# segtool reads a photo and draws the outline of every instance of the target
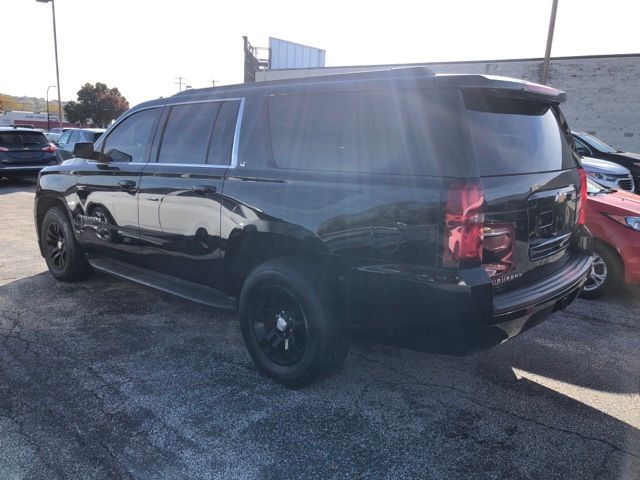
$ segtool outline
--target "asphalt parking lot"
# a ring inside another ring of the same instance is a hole
[[[244,348],[235,317],[146,288],[98,274],[80,285],[55,283],[37,251],[32,212],[33,182],[0,181],[0,479],[76,478],[444,478],[640,478],[640,291],[631,289],[601,302],[580,300],[544,324],[497,348],[461,358],[355,341],[346,363],[336,375],[304,389],[290,390],[259,376]]]

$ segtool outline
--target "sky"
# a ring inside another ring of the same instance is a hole
[[[177,77],[182,75],[193,88],[210,86],[213,78],[218,85],[243,82],[243,34],[255,46],[267,46],[269,36],[326,49],[326,66],[543,57],[552,0],[480,0],[308,1],[124,0],[55,0],[62,101],[75,100],[77,91],[85,83],[101,82],[117,87],[132,105],[178,92]],[[56,84],[51,6],[31,0],[0,0],[0,36],[3,46],[0,67],[0,93],[44,97],[48,85]],[[640,36],[636,27],[640,4],[635,0],[559,0],[552,56],[640,53]]]

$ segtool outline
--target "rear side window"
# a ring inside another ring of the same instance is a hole
[[[438,120],[442,105],[428,94],[420,90],[390,90],[386,91],[324,93],[273,96],[269,100],[269,114],[274,158],[278,167],[289,169],[396,174],[439,174],[439,168],[434,125]]]
[[[503,175],[561,170],[577,167],[571,147],[560,125],[558,118],[551,105],[500,96],[483,94],[472,92],[463,92],[466,109],[466,114],[478,164],[478,171],[481,176]]]
[[[178,105],[171,107],[164,131],[159,153],[158,162],[164,163],[205,164],[207,151],[213,124],[217,115],[219,107],[219,103],[198,103],[194,104]]]
[[[37,132],[0,132],[0,146],[10,149],[32,147],[45,146],[49,143],[44,134]]]
[[[239,105],[238,101],[217,101],[213,102],[178,105],[171,107],[165,127],[158,158],[158,163],[203,164],[226,165],[230,164],[232,147]]]
[[[235,131],[236,121],[239,109],[240,101],[226,101],[221,103],[219,112],[217,116],[210,144],[207,163],[212,164],[225,165],[229,165],[231,162],[232,149]]]

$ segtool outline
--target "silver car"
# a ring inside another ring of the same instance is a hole
[[[588,176],[600,185],[618,190],[634,191],[635,187],[633,177],[628,169],[618,164],[604,160],[587,157],[581,157],[582,164]]]
[[[71,128],[59,128],[55,127],[57,128],[51,128],[45,135],[49,141],[55,143],[60,137],[63,133],[70,129]]]

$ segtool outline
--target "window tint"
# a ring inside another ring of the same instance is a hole
[[[511,98],[465,92],[464,99],[467,110],[466,114],[474,144],[480,175],[497,175],[552,171],[577,167],[572,150],[560,127],[556,114],[548,104],[519,100]]]
[[[110,155],[110,160],[123,162],[127,161],[136,162],[145,162],[144,154],[149,143],[154,123],[159,110],[158,107],[146,110],[142,110],[131,115],[118,124],[105,140],[103,147],[103,151],[105,155]]]
[[[432,127],[439,121],[446,123],[450,120],[441,109],[443,103],[421,90],[324,93],[304,95],[286,95],[270,97],[269,112],[273,151],[276,164],[282,168],[352,172],[414,174],[440,174],[434,138],[437,129]]]
[[[165,163],[205,164],[212,130],[220,106],[218,102],[181,105],[172,106],[165,128],[159,153],[158,162]]]
[[[226,165],[230,165],[236,123],[240,102],[238,101],[229,101],[220,103],[220,109],[216,119],[213,134],[211,138],[207,163],[211,164]]]
[[[32,146],[38,147],[47,145],[48,141],[44,135],[44,134],[36,132],[33,133],[29,132],[0,132],[0,146],[7,148],[20,148]]]

